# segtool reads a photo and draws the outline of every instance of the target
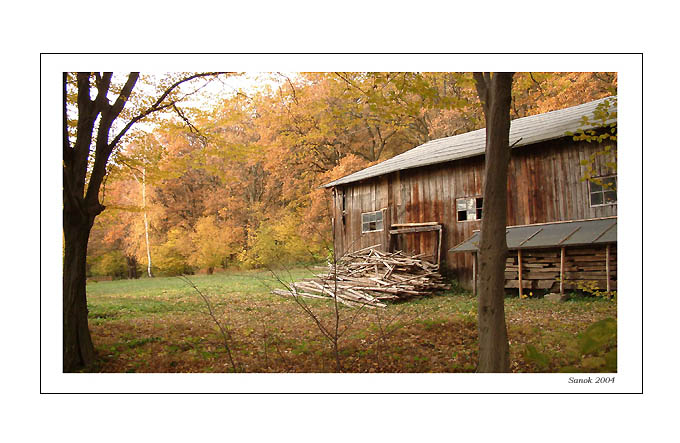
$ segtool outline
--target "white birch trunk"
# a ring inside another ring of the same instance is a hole
[[[150,250],[149,237],[148,218],[146,208],[146,195],[145,188],[146,190],[145,179],[145,167],[142,170],[142,186],[143,214],[144,220],[145,236],[147,255],[148,264],[147,271],[149,277],[153,277],[152,272],[152,263]]]

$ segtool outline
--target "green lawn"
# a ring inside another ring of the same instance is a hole
[[[138,279],[92,283],[87,284],[90,326],[99,358],[90,371],[115,372],[224,372],[233,370],[220,331],[198,293],[179,278]],[[477,351],[476,300],[468,293],[458,291],[389,305],[386,309],[354,309],[341,306],[339,328],[342,333],[338,343],[340,365],[345,372],[474,372]],[[268,293],[272,287],[283,287],[269,271],[242,271],[210,275],[190,276],[191,281],[210,299],[216,316],[229,335],[228,345],[238,370],[250,372],[336,372],[336,361],[330,345],[314,322],[294,300]],[[516,372],[615,371],[616,342],[615,321],[602,321],[616,318],[616,302],[580,297],[562,303],[506,297],[506,315],[510,342],[512,370]],[[332,330],[335,318],[333,304],[325,300],[304,300],[320,321]],[[289,282],[311,275],[311,271],[299,269],[289,272],[277,272],[278,278]]]

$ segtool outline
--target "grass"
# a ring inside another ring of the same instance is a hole
[[[87,370],[95,372],[227,372],[232,371],[221,335],[198,294],[178,277],[88,283],[87,287],[90,326],[98,356],[96,364]],[[477,349],[476,300],[468,293],[458,289],[451,292],[390,305],[386,309],[378,310],[341,308],[341,329],[347,328],[339,343],[342,367],[345,372],[471,372],[475,370]],[[219,319],[230,335],[229,344],[239,371],[253,372],[335,372],[334,356],[327,342],[313,322],[293,300],[270,294],[271,287],[282,287],[268,271],[247,271],[190,277],[199,289],[208,296]],[[590,337],[586,332],[593,323],[609,318],[616,318],[616,302],[581,297],[562,303],[506,297],[506,309],[512,368],[513,372],[611,371],[615,356],[616,336],[607,335]],[[334,317],[332,303],[322,300],[305,300],[322,321],[330,325]],[[279,275],[286,282],[311,275],[311,271],[299,269]]]

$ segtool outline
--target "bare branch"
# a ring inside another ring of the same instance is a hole
[[[230,350],[228,334],[222,325],[217,318],[214,312],[212,304],[206,295],[202,293],[190,279],[186,275],[182,275],[178,277],[186,283],[196,291],[202,299],[208,308],[208,312],[213,321],[218,327],[220,331],[223,338],[223,343],[234,372],[237,372],[237,368],[234,361]]]
[[[228,72],[211,72],[209,73],[200,73],[187,77],[176,82],[164,91],[164,92],[154,103],[154,104],[145,111],[132,118],[128,123],[114,138],[110,145],[113,148],[134,124],[152,114],[168,108],[192,94],[187,94],[179,99],[163,104],[164,100],[176,89],[181,85],[197,78],[213,76],[217,76],[221,74],[228,74]]]
[[[362,94],[366,95],[368,94],[364,91],[357,85],[348,78],[338,72],[335,72],[336,77],[337,76],[344,81],[350,86],[360,91]]]
[[[534,77],[532,72],[529,72],[529,75],[531,79],[536,85],[538,88],[540,92],[540,95],[542,96],[545,94],[541,85]]]
[[[295,87],[289,77],[279,72],[276,74],[286,79],[287,82],[291,89],[292,93],[293,99],[296,105],[299,105],[298,99],[297,99]]]
[[[172,103],[172,107],[173,109],[177,114],[185,123],[189,128],[191,132],[193,132],[199,135],[199,136],[203,136],[200,130],[193,125],[189,119],[185,115],[176,105],[176,103]]]

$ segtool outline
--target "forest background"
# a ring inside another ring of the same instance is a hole
[[[334,73],[258,74],[259,87],[237,90],[221,87],[214,106],[199,105],[174,117],[164,119],[131,135],[111,161],[100,201],[108,208],[96,219],[88,248],[88,277],[135,278],[145,275],[173,275],[229,269],[269,267],[318,262],[328,258],[332,251],[330,194],[321,185],[391,157],[433,139],[465,133],[485,126],[472,75],[468,73]],[[617,73],[517,73],[513,82],[512,119],[559,109],[616,94]]]

